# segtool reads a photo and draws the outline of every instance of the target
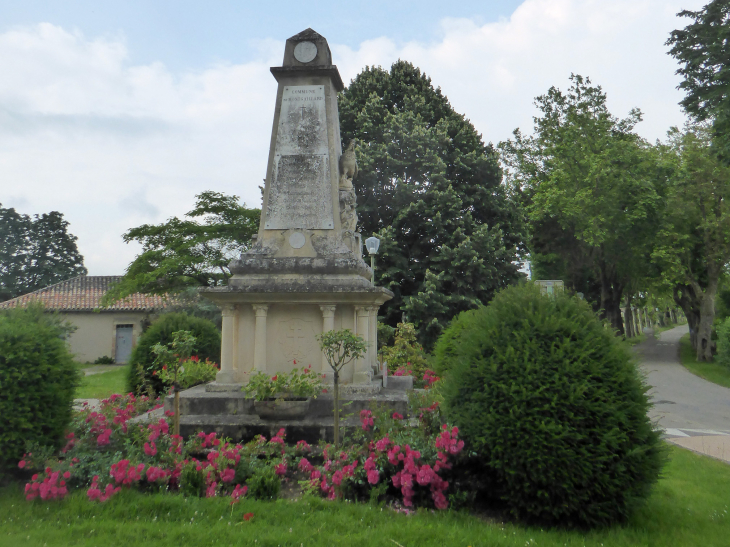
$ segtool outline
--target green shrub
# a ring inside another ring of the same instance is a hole
[[[716,363],[729,367],[730,367],[730,317],[719,323],[716,330],[717,336],[717,352]]]
[[[0,417],[0,474],[17,466],[24,453],[26,444],[32,443],[42,446],[57,448],[63,440],[65,429],[70,422],[74,393],[79,381],[79,375],[64,339],[69,330],[56,318],[45,313],[41,306],[33,306],[27,309],[13,309],[0,313]]]
[[[256,469],[247,481],[248,491],[248,495],[255,499],[264,500],[274,500],[278,498],[281,488],[281,479],[276,475],[275,470],[272,466],[264,466]]]
[[[542,296],[536,287],[531,284],[508,288],[497,296],[489,306],[461,314],[439,340],[436,351],[440,370],[448,370],[442,386],[446,416],[459,426],[468,448],[478,454],[483,482],[490,485],[492,495],[500,498],[512,515],[529,522],[586,527],[598,526],[625,520],[638,502],[646,497],[659,475],[664,462],[664,448],[646,413],[650,406],[646,393],[647,389],[628,351],[620,345],[612,332],[604,328],[586,303],[566,295]]]
[[[97,358],[92,364],[106,365],[115,363],[115,360],[111,357],[107,356],[104,356]]]
[[[143,333],[133,351],[130,360],[128,383],[128,389],[133,392],[137,392],[145,383],[149,383],[158,394],[165,389],[164,383],[151,373],[162,368],[154,365],[155,355],[152,351],[152,347],[158,343],[166,346],[173,341],[173,333],[182,330],[190,331],[196,340],[193,353],[203,361],[207,359],[218,363],[220,356],[220,350],[221,338],[220,333],[212,322],[205,319],[190,316],[184,313],[169,313],[161,316]],[[140,377],[140,366],[144,372],[144,377]]]
[[[399,323],[395,331],[393,345],[383,347],[379,353],[383,361],[388,363],[388,369],[391,374],[400,369],[416,377],[421,378],[428,367],[427,358],[422,346],[418,343],[415,327],[412,323]]]

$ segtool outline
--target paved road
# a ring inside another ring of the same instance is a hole
[[[652,387],[649,393],[655,406],[650,412],[650,417],[658,422],[659,426],[664,430],[666,438],[676,444],[730,462],[730,389],[722,387],[702,379],[690,373],[679,363],[678,352],[678,340],[688,332],[688,327],[683,325],[660,334],[658,340],[652,336],[646,341],[636,346],[642,369],[646,375],[648,384]]]
[[[702,379],[690,373],[679,363],[678,352],[678,339],[688,332],[688,327],[683,325],[660,334],[658,340],[652,336],[646,341],[635,347],[640,357],[642,370],[647,374],[647,381],[652,387],[649,393],[655,405],[651,415],[665,430],[678,429],[691,429],[712,430],[730,434],[730,389],[722,387]]]

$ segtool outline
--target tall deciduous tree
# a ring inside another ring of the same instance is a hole
[[[137,241],[142,244],[142,252],[129,266],[122,280],[110,289],[102,301],[107,304],[135,293],[157,294],[180,293],[191,287],[212,286],[225,283],[230,276],[228,263],[249,244],[252,236],[259,229],[260,209],[249,209],[239,204],[238,197],[210,191],[197,195],[194,209],[186,214],[187,219],[172,218],[160,225],[144,225],[130,230],[122,236],[125,242]]]
[[[711,333],[715,312],[715,300],[720,282],[730,259],[730,170],[712,151],[712,132],[708,126],[692,125],[684,133],[675,128],[670,131],[668,144],[665,150],[676,167],[668,188],[666,214],[657,235],[658,244],[652,257],[661,270],[663,279],[668,286],[673,287],[675,300],[683,309],[692,333],[691,338],[698,360],[711,361],[713,347]]]
[[[69,223],[64,219],[62,214],[56,211],[32,217],[19,213],[13,208],[3,208],[0,204],[0,301],[5,300],[43,288],[79,275],[85,275],[87,271],[83,264],[83,259],[78,250],[76,243],[77,238],[68,232]]]
[[[511,177],[522,191],[532,225],[531,252],[543,266],[550,262],[564,269],[566,280],[574,290],[596,287],[586,295],[598,293],[598,305],[615,329],[624,333],[620,307],[625,289],[638,277],[647,274],[651,243],[652,226],[656,223],[661,200],[657,190],[660,173],[655,151],[633,132],[633,127],[642,119],[639,110],[632,110],[626,119],[616,119],[606,108],[606,96],[599,86],[593,86],[589,79],[573,74],[568,92],[564,93],[554,87],[535,101],[542,115],[535,118],[534,134],[528,138],[516,129],[514,140],[500,144]]]
[[[523,240],[522,214],[502,184],[497,154],[491,145],[486,145],[471,123],[454,110],[438,88],[434,89],[429,78],[408,62],[398,61],[388,70],[366,67],[339,97],[342,136],[345,143],[353,139],[358,143],[357,153],[359,173],[355,180],[360,228],[365,235],[376,234],[382,240],[376,275],[377,280],[396,294],[384,308],[387,322],[393,326],[400,322],[404,311],[417,326],[421,340],[427,348],[454,315],[488,301],[494,292],[517,279],[516,253]]]
[[[730,163],[730,2],[726,0],[712,0],[699,11],[683,10],[677,15],[695,20],[683,29],[673,31],[665,45],[672,46],[669,53],[684,65],[676,71],[685,78],[678,87],[686,92],[686,96],[680,103],[691,116],[700,122],[708,120],[712,121],[713,145],[715,151],[726,163]]]

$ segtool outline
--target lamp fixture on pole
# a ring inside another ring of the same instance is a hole
[[[366,249],[370,255],[371,259],[371,270],[372,276],[371,281],[373,285],[375,284],[374,279],[375,266],[374,265],[374,258],[377,253],[379,248],[380,240],[373,236],[365,240]]]

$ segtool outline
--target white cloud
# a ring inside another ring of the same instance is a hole
[[[91,274],[120,274],[138,251],[120,240],[123,232],[142,223],[159,222],[192,209],[194,194],[209,189],[240,195],[252,207],[260,204],[259,186],[265,174],[276,86],[268,67],[281,63],[284,37],[256,42],[256,57],[246,64],[219,63],[199,72],[173,73],[161,63],[138,65],[131,58],[123,36],[89,38],[76,31],[45,23],[0,33],[0,187],[0,202],[29,214],[60,210],[70,222]],[[673,15],[682,8],[700,8],[704,0],[527,0],[507,19],[481,25],[466,19],[444,19],[439,36],[398,46],[390,37],[375,37],[354,50],[330,42],[334,60],[347,84],[366,64],[388,66],[398,58],[408,59],[425,71],[449,98],[456,110],[468,116],[489,142],[507,139],[515,127],[530,131],[535,110],[531,101],[553,85],[566,89],[570,72],[588,75],[607,92],[612,113],[622,117],[635,105],[645,111],[645,120],[637,130],[649,139],[661,138],[669,126],[683,121],[678,102],[676,66],[663,44],[671,30],[686,25]]]

